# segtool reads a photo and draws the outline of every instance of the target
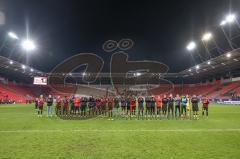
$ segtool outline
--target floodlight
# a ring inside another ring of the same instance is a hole
[[[191,72],[193,70],[190,69],[187,71]]]
[[[13,32],[8,32],[8,35],[10,38],[18,40],[20,38],[17,36],[18,35]]]
[[[207,41],[211,39],[212,38],[212,34],[208,32],[209,33],[205,33],[202,37],[202,41]]]
[[[22,48],[27,51],[32,51],[36,49],[36,45],[35,44],[32,40],[26,39],[27,40],[23,40],[21,44]]]
[[[224,20],[222,22],[221,20],[220,26],[222,26],[226,25],[227,22]]]
[[[211,63],[211,61],[208,61],[207,64],[210,65]]]
[[[31,68],[30,71],[33,72],[35,70]]]
[[[227,53],[226,56],[228,58],[232,57],[231,56],[231,53]]]
[[[142,73],[138,72],[137,71],[136,76],[141,76],[141,74]]]
[[[201,67],[198,65],[197,64],[196,69],[199,69]]]
[[[186,46],[188,47],[186,47],[188,51],[191,51],[195,49],[196,47],[196,43],[192,41]]]
[[[27,67],[24,65],[22,65],[22,69],[25,69]]]
[[[237,59],[232,59],[237,62],[238,61],[240,60]]]
[[[226,22],[230,23],[234,22],[234,21],[236,18],[237,17],[233,14],[229,14],[228,16],[227,14],[225,21],[226,19]]]
[[[13,61],[8,62],[12,65],[13,63]]]

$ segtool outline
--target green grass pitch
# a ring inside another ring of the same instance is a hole
[[[102,159],[113,158],[134,158],[138,159],[145,158],[149,159],[154,158],[183,159],[215,159],[220,159],[224,158],[229,159],[240,159],[240,106],[210,105],[209,119],[191,120],[118,120],[110,121],[106,119],[74,120],[62,120],[57,118],[37,117],[33,105],[19,104],[15,105],[0,105],[0,158],[8,159],[12,159],[22,158],[26,159],[31,158],[44,158],[48,159],[53,158],[71,159],[90,158]]]

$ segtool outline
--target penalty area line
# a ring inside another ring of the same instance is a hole
[[[134,129],[136,130],[132,129],[102,129],[104,130],[98,129],[72,129],[66,130],[68,129],[63,130],[55,129],[57,130],[52,129],[54,130],[0,130],[0,133],[53,133],[60,132],[64,133],[69,132],[240,132],[240,129]]]

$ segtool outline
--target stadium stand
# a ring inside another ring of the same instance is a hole
[[[6,97],[15,101],[19,103],[24,102],[27,100],[37,97],[41,94],[46,95],[50,94],[54,96],[69,96],[73,94],[76,94],[80,96],[104,96],[108,94],[114,94],[114,91],[107,85],[97,86],[99,85],[89,85],[91,86],[85,85],[54,85],[55,90],[52,87],[46,86],[27,85],[10,82],[7,84],[0,84],[0,98],[2,99]],[[201,84],[186,84],[182,85],[176,84],[173,90],[168,93],[179,94],[185,94],[194,95],[192,94],[201,95],[206,95],[210,98],[215,98],[219,99],[230,98],[233,93],[240,94],[240,81],[231,82],[229,83],[225,83],[221,84],[219,80],[214,82]],[[151,91],[151,94],[163,94],[167,91],[168,87],[159,87]]]

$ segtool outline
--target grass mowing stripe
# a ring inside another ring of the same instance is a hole
[[[72,129],[68,130],[0,130],[0,133],[46,133],[44,132],[50,133],[61,132],[65,133],[66,132],[240,132],[240,129],[154,129],[148,129],[150,130],[144,129],[131,129],[125,130],[117,129],[113,130],[109,129],[110,130],[92,129],[85,130],[83,129]]]

